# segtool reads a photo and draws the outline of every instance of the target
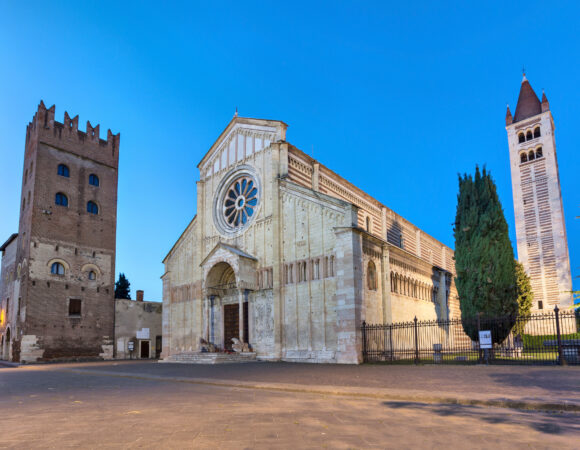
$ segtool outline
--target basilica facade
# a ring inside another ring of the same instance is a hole
[[[375,199],[286,141],[287,125],[280,121],[243,118],[236,115],[199,163],[200,180],[197,184],[197,213],[163,261],[163,358],[168,361],[206,349],[231,350],[233,337],[246,344],[258,359],[315,362],[360,363],[362,359],[361,324],[409,321],[443,319],[459,317],[459,303],[454,284],[453,251],[406,220]]]

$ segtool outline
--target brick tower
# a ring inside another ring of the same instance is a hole
[[[71,118],[65,111],[63,124],[55,121],[55,105],[48,109],[41,102],[32,122],[27,126],[17,253],[18,273],[13,290],[15,321],[12,325],[13,347],[13,359],[28,362],[42,360],[112,357],[114,332],[114,295],[119,134],[114,135],[108,130],[106,141],[99,137],[99,125],[93,127],[87,121],[86,132],[78,130],[78,116]]]
[[[524,74],[515,113],[513,118],[508,105],[506,116],[506,128],[508,137],[516,229],[518,258],[525,268],[530,277],[534,295],[534,304],[532,310],[536,312],[543,309],[552,309],[556,305],[563,309],[572,305],[572,284],[566,232],[561,193],[554,132],[555,128],[554,121],[546,95],[540,101]]]

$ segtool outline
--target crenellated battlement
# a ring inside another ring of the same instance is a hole
[[[106,140],[100,138],[100,125],[92,126],[89,120],[86,124],[86,131],[78,130],[79,116],[71,117],[66,110],[64,113],[64,119],[62,123],[55,120],[55,104],[47,109],[42,99],[33,118],[27,127],[26,137],[27,145],[32,139],[49,145],[96,160],[105,164],[117,167],[118,161],[118,153],[120,141],[120,133],[114,134],[108,128]]]

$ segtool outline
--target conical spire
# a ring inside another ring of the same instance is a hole
[[[546,95],[544,91],[543,92],[541,106],[542,112],[549,111],[550,109],[549,103]]]
[[[514,116],[514,122],[518,122],[538,114],[541,114],[542,110],[542,105],[540,101],[531,86],[524,73],[518,100]]]
[[[506,126],[509,125],[511,125],[513,122],[513,120],[511,112],[508,103],[507,107],[506,116]]]

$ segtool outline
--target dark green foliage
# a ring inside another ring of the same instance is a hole
[[[516,261],[516,273],[518,313],[517,314],[520,319],[514,326],[513,331],[514,336],[521,335],[523,334],[525,326],[528,320],[532,306],[534,297],[529,276],[527,275],[523,266],[520,262]]]
[[[120,273],[118,281],[115,284],[115,298],[122,299],[130,299],[130,283],[123,273]]]
[[[515,260],[502,207],[496,192],[496,187],[489,173],[476,167],[475,176],[467,175],[459,176],[459,191],[454,233],[455,238],[456,284],[460,299],[462,318],[465,319],[464,330],[474,340],[478,340],[477,317],[480,313],[482,319],[497,317],[514,317],[518,312]],[[500,342],[505,339],[514,323],[513,319],[506,319],[505,326],[498,327],[492,336],[493,342]]]

